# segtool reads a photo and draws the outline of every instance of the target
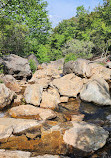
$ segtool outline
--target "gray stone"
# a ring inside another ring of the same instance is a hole
[[[13,54],[12,54],[8,56],[5,56],[3,59],[4,69],[4,73],[7,74],[13,75],[16,79],[21,79],[25,78],[30,79],[32,75],[32,73],[27,59],[23,58]]]
[[[0,85],[0,109],[2,109],[7,106],[10,105],[11,102],[14,98],[15,93],[8,88],[2,83]]]
[[[31,154],[30,152],[20,151],[16,151],[18,150],[13,151],[5,150],[1,149],[0,152],[0,158],[30,158]]]
[[[90,77],[91,76],[91,72],[89,64],[89,61],[84,59],[78,59],[75,61],[70,61],[64,64],[63,70],[63,74],[75,73],[76,75],[86,77]]]
[[[68,130],[66,130],[64,135],[63,138],[65,143],[70,145],[77,149],[79,149],[86,152],[89,152],[97,150],[100,148],[101,148],[105,145],[106,141],[106,140],[108,137],[109,132],[106,131],[101,127],[91,124],[89,124],[85,122],[74,122],[76,121],[72,122],[73,123],[73,127]]]
[[[92,102],[99,105],[111,105],[111,100],[109,92],[109,87],[107,83],[104,79],[100,78],[95,78],[91,80],[88,81],[83,87],[83,88],[80,93],[80,98],[85,101],[90,102]]]

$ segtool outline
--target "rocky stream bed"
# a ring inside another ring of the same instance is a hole
[[[86,158],[111,158],[111,97],[110,93],[111,73],[111,69],[105,67],[97,63],[81,59],[63,64],[63,59],[52,63],[39,65],[37,70],[32,76],[27,60],[19,57],[11,54],[9,57],[4,58],[4,73],[0,77],[3,83],[0,83],[0,158]]]

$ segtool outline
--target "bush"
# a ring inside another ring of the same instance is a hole
[[[29,62],[30,67],[33,74],[36,70],[37,68],[37,66],[34,60],[32,59],[30,59]]]
[[[94,44],[92,42],[88,41],[81,41],[76,39],[72,39],[72,40],[67,41],[62,50],[62,52],[66,59],[66,61],[69,61],[71,58],[71,60],[75,59],[74,60],[78,58],[86,58],[86,59],[91,57],[93,56],[92,54],[92,50],[94,46]]]
[[[73,60],[75,61],[77,58],[77,56],[75,54],[71,53],[70,53],[66,55],[65,58],[65,62],[67,62]]]
[[[0,65],[0,74],[4,73],[3,72],[3,65]]]

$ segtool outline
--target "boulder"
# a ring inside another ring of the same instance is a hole
[[[105,68],[110,68],[111,70],[111,61],[109,62],[107,62],[105,66],[107,67]]]
[[[60,102],[63,103],[68,102],[69,98],[68,97],[64,97],[64,96],[60,98]]]
[[[64,64],[63,70],[63,74],[65,75],[71,73],[73,73],[79,76],[86,77],[90,77],[91,75],[91,71],[90,73],[91,69],[90,71],[89,61],[84,59],[78,59],[75,61],[70,61]]]
[[[11,136],[22,133],[24,133],[24,132],[29,130],[30,129],[35,128],[37,128],[35,129],[40,128],[41,124],[41,122],[37,122],[36,120],[26,119],[22,119],[6,118],[0,118],[0,139],[6,139],[3,141],[7,141],[5,140],[7,139]]]
[[[82,88],[83,84],[83,80],[79,77],[78,77],[73,74],[69,74],[65,75],[65,76],[58,79],[54,79],[52,82],[52,85],[56,87],[58,90],[60,94],[60,95],[70,97],[77,97],[78,94]]]
[[[7,106],[10,105],[10,104],[14,98],[15,94],[15,93],[8,88],[2,83],[0,85],[0,109],[2,109]]]
[[[60,156],[56,155],[50,155],[46,154],[42,156],[30,157],[33,158],[60,158]]]
[[[26,89],[25,90],[24,94],[26,103],[32,104],[36,106],[39,106],[40,104],[41,98],[42,100],[42,95],[43,87],[41,85],[37,84],[32,84],[34,85],[28,85]]]
[[[40,85],[44,88],[47,88],[48,87],[51,80],[50,77],[41,78],[39,79],[34,77],[34,76],[31,78],[32,79],[27,82],[30,84],[34,84],[35,83]]]
[[[105,145],[107,137],[108,138],[109,133],[106,131],[101,127],[91,124],[89,124],[85,122],[74,122],[76,121],[72,122],[73,123],[73,127],[65,131],[65,133],[63,137],[63,139],[65,143],[70,145],[85,152],[90,152],[98,150],[98,149],[103,147]]]
[[[107,81],[110,81],[111,77],[111,69],[109,69],[100,64],[95,63],[91,63],[89,64],[91,71],[91,76],[93,76],[93,75],[98,77],[101,78],[102,78]]]
[[[9,110],[9,114],[11,117],[18,118],[25,118],[41,120],[51,119],[56,117],[56,115],[52,110],[48,109],[46,109],[35,107],[31,105],[19,105],[21,106],[14,107]]]
[[[16,149],[16,151],[12,151],[1,149],[0,152],[0,158],[30,158],[31,154],[30,152],[21,151],[17,151]]]
[[[54,155],[62,155],[78,153],[77,154],[79,157],[80,153],[81,152],[75,152],[78,150],[83,151],[82,155],[83,157],[83,153],[88,154],[89,152],[93,152],[104,146],[109,133],[106,131],[101,127],[91,124],[89,124],[85,122],[71,122],[59,123],[52,121],[38,122],[34,120],[19,119],[7,118],[0,118],[0,148],[5,149],[22,150],[35,151],[39,155],[49,154]]]
[[[47,91],[43,91],[42,97],[42,101],[40,105],[40,107],[53,109],[57,108],[59,103],[60,103],[60,96],[56,88],[54,88],[50,87]]]
[[[111,105],[111,100],[109,92],[109,88],[108,84],[104,79],[100,78],[95,78],[93,79],[92,79],[84,85],[84,86],[80,93],[80,98],[85,101],[90,102],[92,102],[99,105]]]
[[[38,67],[39,63],[35,55],[33,54],[32,54],[28,56],[28,61],[33,60],[36,65],[37,65]]]
[[[32,75],[32,73],[27,59],[23,58],[13,54],[12,54],[8,56],[4,56],[3,60],[4,68],[4,73],[7,74],[13,75],[16,79],[24,79],[22,78],[30,79]]]
[[[11,75],[6,75],[2,77],[2,80],[6,86],[7,87],[11,90],[15,92],[20,92],[21,90],[21,89],[18,83],[15,78]]]

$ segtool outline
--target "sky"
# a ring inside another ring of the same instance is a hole
[[[54,27],[58,25],[59,23],[60,22],[65,19],[69,19],[74,16],[76,15],[76,8],[79,6],[84,5],[85,9],[88,9],[90,6],[90,11],[92,11],[97,5],[98,7],[98,4],[102,5],[103,4],[103,0],[46,0],[48,3],[48,8],[47,8],[50,20],[52,22],[52,26]]]

